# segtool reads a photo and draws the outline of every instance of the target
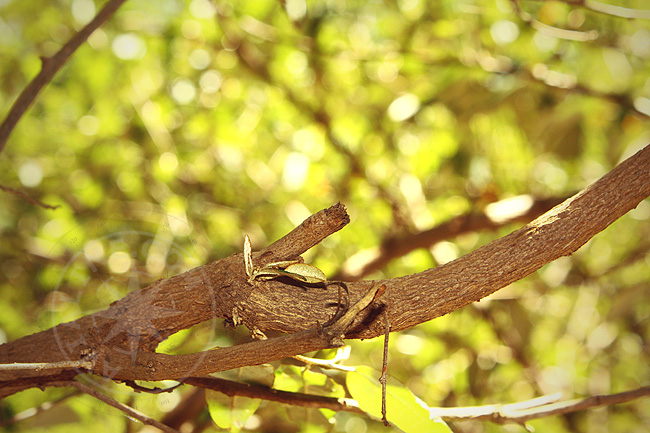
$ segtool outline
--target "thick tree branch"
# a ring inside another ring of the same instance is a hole
[[[98,28],[112,16],[115,12],[126,0],[109,0],[94,18],[76,34],[53,56],[49,58],[42,58],[42,69],[22,92],[12,106],[4,121],[0,126],[0,152],[2,152],[11,133],[17,123],[34,101],[39,93],[45,85],[51,81],[54,76],[81,44]]]
[[[523,223],[535,218],[559,204],[568,197],[561,199],[557,198],[539,199],[535,200],[525,212],[503,221],[496,221],[492,219],[485,213],[471,213],[458,216],[449,221],[427,230],[402,236],[384,239],[376,255],[370,260],[352,271],[346,270],[347,266],[343,263],[342,270],[331,279],[349,281],[356,281],[374,272],[382,269],[391,261],[397,258],[402,257],[419,248],[428,248],[440,241],[458,236],[465,233],[476,232],[482,230],[495,231],[507,225],[518,222]]]
[[[250,343],[203,352],[181,355],[170,355],[144,351],[127,351],[104,345],[92,350],[86,350],[82,358],[93,366],[86,368],[77,368],[72,371],[64,366],[57,368],[47,368],[47,377],[42,369],[34,368],[30,365],[24,365],[20,375],[14,375],[16,368],[0,370],[0,383],[3,389],[0,396],[10,394],[34,385],[39,377],[47,383],[60,380],[59,375],[74,375],[78,372],[86,371],[120,381],[143,380],[154,381],[168,379],[182,379],[192,375],[198,375],[227,370],[248,365],[255,365],[303,353],[341,345],[343,336],[356,316],[384,292],[385,286],[374,286],[341,317],[331,324],[268,340],[258,340]]]
[[[327,347],[336,336],[321,332],[321,324],[328,322],[337,310],[339,293],[331,288],[303,287],[282,279],[248,283],[242,254],[237,254],[167,279],[161,280],[114,303],[106,310],[0,346],[0,363],[27,362],[54,362],[85,359],[93,361],[93,373],[121,380],[152,380],[175,379],[265,362]],[[458,309],[532,273],[548,262],[572,253],[594,236],[650,195],[650,145],[621,164],[589,187],[524,227],[469,254],[445,265],[416,274],[377,282],[367,281],[348,284],[351,305],[364,298],[372,287],[387,286],[379,302],[375,302],[355,315],[345,338],[371,338],[383,334],[384,330],[380,316],[387,306],[392,331],[402,330]],[[253,330],[275,330],[291,334],[275,339],[195,354],[173,356],[153,353],[157,344],[173,333],[214,317],[223,317],[235,323],[243,323]],[[347,215],[340,204],[314,215],[284,238],[253,257],[260,264],[295,256],[347,223]],[[63,370],[0,371],[0,394],[71,378],[77,371]]]
[[[387,289],[382,301],[390,307],[390,320],[392,332],[405,329],[454,311],[472,302],[477,301],[522,278],[560,257],[570,255],[590,239],[637,205],[650,194],[650,146],[647,146],[587,188],[520,229],[447,264],[412,275],[376,282],[385,284]],[[296,288],[276,281],[271,281],[252,292],[245,302],[246,309],[256,311],[254,321],[249,324],[263,330],[271,329],[286,332],[295,332],[307,324],[326,320],[326,316],[314,310],[330,311],[321,307],[328,297],[323,291],[309,290],[296,297]],[[381,311],[370,308],[359,318],[346,338],[372,338],[383,334],[383,326],[377,316]],[[352,303],[369,285],[369,281],[348,284]]]

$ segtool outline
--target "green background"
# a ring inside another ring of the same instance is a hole
[[[109,303],[155,280],[241,251],[244,232],[251,236],[255,250],[284,235],[311,214],[341,200],[351,216],[351,223],[304,256],[330,276],[344,269],[352,271],[375,254],[383,239],[426,230],[462,214],[495,212],[492,203],[509,198],[562,198],[582,189],[650,141],[650,20],[624,18],[561,2],[521,1],[519,16],[509,1],[285,1],[261,0],[237,2],[131,0],[83,44],[40,95],[14,131],[0,157],[0,182],[59,208],[50,211],[4,192],[0,197],[0,342],[9,341],[108,307]],[[626,391],[650,383],[649,353],[650,203],[646,200],[570,257],[563,258],[481,302],[391,337],[389,372],[430,406],[460,406],[516,402],[559,391],[567,398]],[[40,57],[51,56],[102,7],[90,0],[5,1],[0,6],[0,113],[3,119],[18,94],[40,70]],[[388,431],[379,422],[351,413],[336,414],[262,402],[255,413],[256,431],[353,432]],[[128,421],[115,410],[83,396],[74,396],[52,410],[13,425],[14,431],[122,431]],[[529,422],[541,432],[648,432],[650,405],[643,399],[630,404]],[[365,278],[387,278],[416,273],[458,257],[518,227],[509,224],[496,231],[480,230],[413,251]],[[276,387],[342,397],[344,375],[275,364]],[[218,320],[171,338],[160,351],[184,353],[247,341],[247,330],[225,331]],[[188,392],[187,386],[165,398],[131,393],[104,383],[120,399],[158,419]],[[3,417],[71,393],[65,389],[26,390],[2,402]],[[352,341],[348,364],[381,368],[382,340]],[[450,424],[456,432],[525,432],[523,426],[470,421]],[[617,1],[618,7],[643,8],[645,1]]]

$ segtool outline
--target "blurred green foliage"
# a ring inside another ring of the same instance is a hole
[[[384,238],[428,229],[461,214],[485,212],[491,202],[516,196],[563,197],[586,186],[650,141],[650,22],[624,18],[559,1],[452,0],[344,1],[262,0],[239,2],[196,0],[129,1],[81,46],[20,121],[0,158],[0,184],[22,190],[58,209],[50,211],[3,192],[0,210],[0,341],[12,340],[90,313],[153,281],[240,251],[244,232],[259,246],[279,238],[312,213],[341,200],[351,214],[351,224],[308,253],[306,259],[332,275],[373,255]],[[459,406],[515,402],[558,391],[568,397],[625,391],[650,383],[648,282],[650,278],[650,204],[647,200],[570,257],[561,259],[482,302],[391,337],[389,372],[430,406]],[[102,7],[91,0],[11,1],[0,4],[0,115],[4,118],[15,98],[40,69],[39,57],[51,56]],[[297,408],[262,402],[250,421],[257,431],[386,431],[381,423],[359,415]],[[650,402],[641,400],[626,405],[530,422],[544,432],[648,431]],[[14,425],[15,431],[76,431],[121,429],[124,422],[114,409],[75,395],[57,419],[38,416]],[[397,258],[369,278],[390,277],[416,273],[464,254],[515,228],[509,225],[498,232],[473,232]],[[185,353],[247,340],[246,330],[226,331],[210,322],[172,338],[163,351]],[[345,373],[331,373],[326,387],[320,374],[276,364],[278,378],[291,377],[297,391],[320,390],[339,397]],[[158,419],[190,390],[184,386],[165,398],[125,392],[122,386],[105,384],[122,400]],[[61,389],[30,390],[7,399],[2,411],[11,415],[66,394]],[[346,364],[381,369],[382,341],[349,342],[354,347]],[[470,421],[451,424],[457,432],[524,431],[524,427]],[[615,6],[647,8],[646,0],[626,0]]]

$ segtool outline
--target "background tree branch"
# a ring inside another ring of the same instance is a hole
[[[341,270],[331,279],[349,281],[356,281],[386,266],[390,261],[403,256],[419,248],[429,248],[438,242],[464,234],[483,230],[494,231],[507,225],[517,222],[528,222],[549,210],[569,197],[534,200],[529,208],[522,213],[502,221],[496,221],[485,212],[479,213],[470,213],[456,217],[451,220],[424,231],[397,236],[393,236],[385,238],[373,258],[361,265],[354,265],[354,269],[347,270],[353,266],[344,263]]]
[[[0,126],[0,153],[3,150],[12,131],[20,119],[35,100],[39,93],[46,84],[50,82],[59,69],[63,66],[80,45],[85,42],[90,35],[113,15],[115,12],[126,0],[109,0],[95,17],[77,33],[54,55],[48,58],[41,58],[42,66],[41,70],[21,93],[12,106],[5,119]]]
[[[49,205],[42,202],[29,196],[29,195],[22,191],[12,188],[0,185],[0,189],[6,192],[17,196],[34,205],[39,206],[43,208],[53,210],[59,207],[58,205],[56,206]]]

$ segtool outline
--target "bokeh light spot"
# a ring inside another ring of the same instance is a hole
[[[18,171],[18,175],[21,183],[25,186],[29,187],[33,187],[38,186],[41,182],[43,178],[43,172],[41,166],[35,162],[31,161],[23,164]]]
[[[111,272],[120,274],[127,272],[131,268],[132,264],[132,259],[130,255],[125,252],[116,252],[111,254],[108,260],[108,266]]]

